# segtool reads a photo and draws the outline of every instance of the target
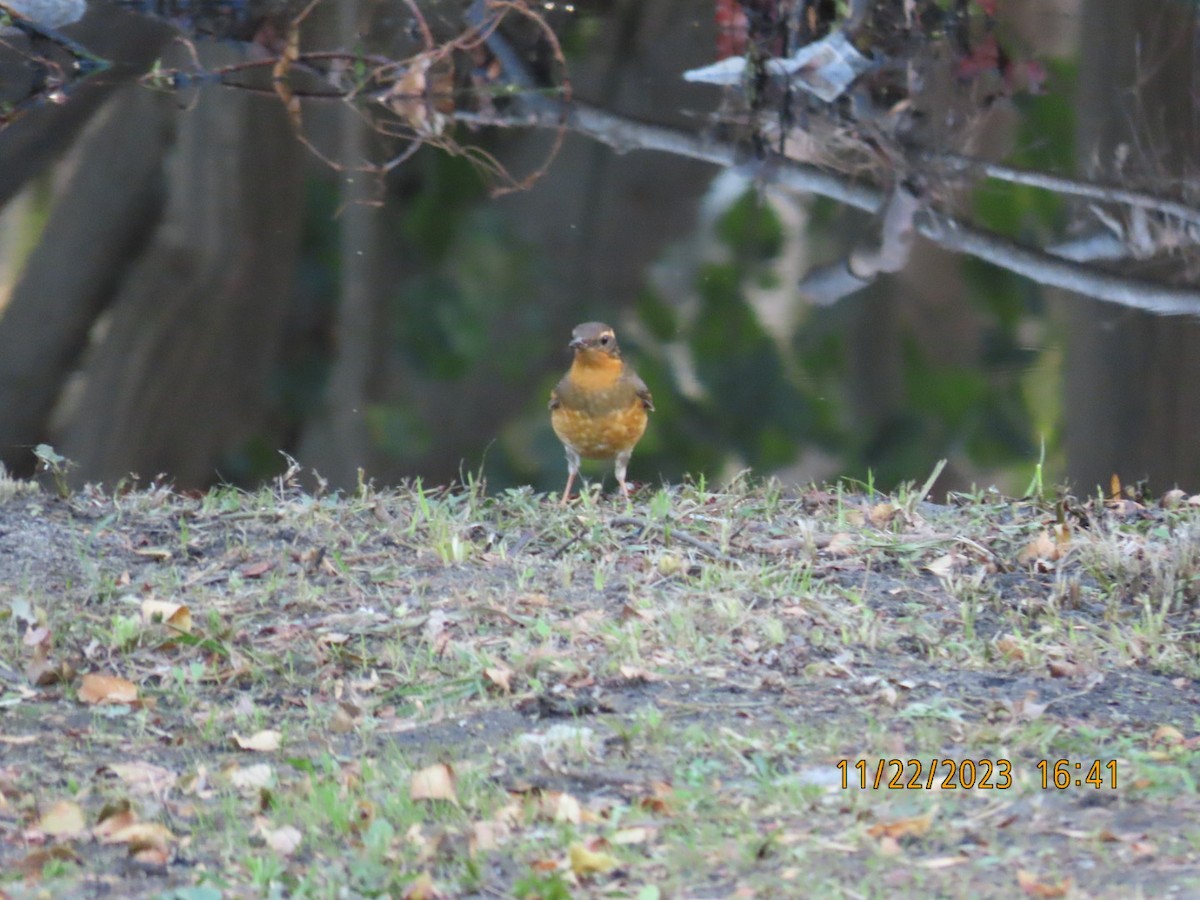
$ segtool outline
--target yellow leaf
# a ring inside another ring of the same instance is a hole
[[[610,854],[590,850],[580,843],[572,843],[569,849],[569,857],[572,870],[577,876],[584,877],[594,874],[607,872],[619,866],[619,860]]]
[[[82,834],[86,830],[86,826],[83,812],[79,805],[71,801],[57,801],[39,819],[38,829],[48,835],[64,837]]]
[[[458,806],[453,769],[448,764],[440,763],[415,772],[410,781],[410,797],[414,800],[446,800]]]
[[[131,681],[115,676],[90,673],[83,676],[78,695],[80,701],[90,704],[129,704],[138,700],[138,689]]]
[[[868,514],[871,522],[878,528],[882,528],[889,524],[899,511],[899,508],[892,504],[887,502],[883,502],[872,506]]]

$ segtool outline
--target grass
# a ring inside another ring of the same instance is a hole
[[[642,490],[632,502],[589,494],[569,509],[524,488],[492,495],[475,479],[459,490],[419,484],[383,492],[363,483],[353,495],[305,494],[285,479],[254,493],[225,488],[188,498],[161,487],[111,496],[95,490],[60,497],[9,481],[0,490],[0,888],[9,897],[90,897],[101,883],[121,896],[461,897],[1042,896],[1146,897],[1200,889],[1197,591],[1200,510],[1185,501],[1145,507],[1127,501],[1009,500],[984,491],[930,503],[933,478],[888,497],[849,485],[793,491],[744,477],[719,492],[702,483]],[[1007,764],[1010,784],[965,790],[929,772],[966,762],[972,775]],[[81,699],[84,675],[114,675],[137,695]],[[905,770],[904,787],[862,787],[857,778],[893,764]],[[1117,788],[1081,782],[1094,761],[1116,761]],[[1066,760],[1067,787],[1041,784],[1057,760]]]

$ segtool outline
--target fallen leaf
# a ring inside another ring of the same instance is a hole
[[[270,571],[275,567],[275,562],[268,560],[263,560],[258,562],[248,563],[238,568],[238,572],[245,578],[254,579],[261,577]]]
[[[1018,642],[1010,636],[1004,636],[997,640],[996,647],[1005,658],[1012,660],[1019,661],[1024,660],[1026,656],[1025,652]]]
[[[414,800],[445,800],[458,805],[455,787],[455,780],[452,767],[447,764],[440,763],[425,768],[414,773],[410,781],[410,797]]]
[[[84,815],[80,806],[72,801],[63,800],[55,803],[43,813],[38,822],[38,829],[48,835],[60,837],[68,837],[80,835],[86,831],[86,825]]]
[[[1023,698],[1013,702],[1013,713],[1018,720],[1033,721],[1041,717],[1047,708],[1049,703],[1037,703],[1037,692],[1028,690]]]
[[[1026,545],[1018,555],[1019,562],[1023,565],[1028,565],[1041,561],[1053,562],[1061,558],[1065,550],[1065,542],[1061,545],[1051,535],[1048,530],[1042,530],[1037,537]]]
[[[90,704],[133,704],[138,698],[138,689],[133,683],[121,677],[94,673],[90,673],[83,676],[78,694],[79,701]]]
[[[231,784],[240,790],[259,790],[270,787],[274,782],[274,769],[270,764],[261,763],[243,767],[237,766],[227,770],[225,774]]]
[[[1027,896],[1039,898],[1057,898],[1066,896],[1072,884],[1072,879],[1068,877],[1057,884],[1052,884],[1040,881],[1036,876],[1024,869],[1017,871],[1017,884]]]
[[[826,553],[837,556],[845,556],[853,554],[857,549],[854,537],[850,533],[840,532],[833,535],[824,548]]]
[[[275,730],[264,729],[247,738],[243,738],[235,732],[232,736],[234,742],[240,749],[258,752],[272,752],[279,749],[281,745],[281,733]]]
[[[654,836],[655,832],[653,829],[643,826],[636,826],[617,830],[613,835],[612,842],[616,845],[622,846],[629,845],[642,844],[647,842]]]
[[[948,553],[941,556],[926,565],[925,569],[938,577],[945,577],[952,573],[955,568],[962,564],[963,559],[956,554],[952,553]]]
[[[401,896],[405,900],[436,900],[443,895],[436,888],[431,875],[424,871],[411,881]]]
[[[57,844],[52,846],[34,849],[15,865],[13,871],[21,873],[24,877],[32,882],[41,878],[46,865],[52,861],[69,862],[79,865],[82,859],[69,846],[62,844]],[[0,898],[8,899],[8,895],[0,890]]]
[[[580,824],[583,819],[582,807],[577,798],[568,793],[559,791],[547,791],[540,797],[539,810],[541,815],[555,822],[561,823],[565,822],[576,825]]]
[[[932,807],[928,812],[921,816],[904,818],[885,822],[880,822],[868,828],[867,833],[870,837],[898,839],[909,836],[923,836],[928,832],[936,813],[936,807]]]
[[[513,675],[513,670],[502,664],[498,664],[500,665],[484,668],[484,677],[504,694],[512,694],[511,680]]]
[[[112,835],[136,823],[137,815],[126,805],[125,808],[116,811],[102,818],[92,830],[92,835],[102,842],[108,842]]]
[[[494,850],[508,837],[510,830],[508,826],[502,822],[490,821],[480,821],[472,824],[468,838],[468,845],[471,855]]]
[[[1047,660],[1047,667],[1050,675],[1057,678],[1066,677],[1074,677],[1078,675],[1083,671],[1083,667],[1077,664],[1063,660]]]
[[[160,796],[172,787],[177,779],[177,774],[166,768],[143,762],[136,763],[110,763],[105,769],[112,772],[136,793],[145,795]]]
[[[302,841],[302,834],[296,827],[288,825],[272,830],[263,830],[262,835],[267,844],[277,853],[283,856],[292,856],[299,848]]]
[[[1150,745],[1164,744],[1168,746],[1176,746],[1184,743],[1186,739],[1182,732],[1176,727],[1168,725],[1160,725],[1154,732],[1150,740]]]
[[[165,850],[176,838],[169,829],[158,823],[142,822],[132,824],[116,831],[102,839],[102,843],[111,844],[127,844],[131,854],[144,850]]]
[[[619,865],[619,860],[610,854],[590,850],[580,843],[576,842],[569,846],[569,858],[572,871],[579,877],[586,877],[591,875],[610,871]]]
[[[185,604],[151,599],[145,599],[141,605],[141,616],[145,624],[163,623],[170,626],[174,631],[187,634],[191,632],[192,626],[192,619],[189,607]]]

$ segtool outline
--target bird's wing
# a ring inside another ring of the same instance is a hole
[[[649,389],[642,379],[635,372],[629,371],[627,373],[630,381],[635,388],[637,396],[641,399],[645,408],[652,411],[655,409],[653,402],[652,395]]]

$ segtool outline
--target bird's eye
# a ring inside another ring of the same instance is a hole
[[[600,340],[600,344],[606,346],[610,343],[611,336],[606,334],[601,336]]]

